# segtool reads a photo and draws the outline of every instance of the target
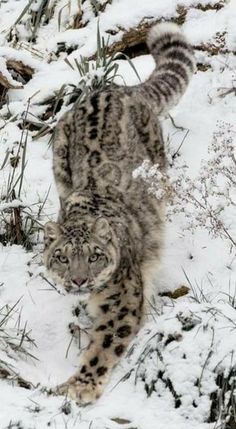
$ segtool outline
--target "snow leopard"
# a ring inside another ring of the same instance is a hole
[[[46,222],[44,257],[46,268],[53,279],[64,287],[67,292],[75,295],[78,312],[83,314],[81,321],[78,313],[78,325],[84,324],[84,313],[87,331],[90,339],[88,347],[82,352],[76,372],[64,383],[57,387],[57,394],[67,394],[80,405],[92,403],[101,396],[110,378],[112,371],[141,327],[153,293],[152,278],[159,266],[163,238],[164,212],[162,203],[149,193],[145,182],[138,178],[134,179],[132,172],[145,160],[158,165],[161,173],[166,170],[166,158],[160,116],[165,115],[179,100],[185,91],[195,68],[193,49],[175,23],[161,23],[152,27],[147,38],[147,45],[155,61],[155,69],[145,82],[131,86],[120,86],[113,84],[92,92],[66,112],[57,124],[53,143],[53,170],[60,200],[60,209],[57,222]]]

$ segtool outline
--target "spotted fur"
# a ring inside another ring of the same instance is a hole
[[[75,293],[78,299],[77,312],[79,325],[89,330],[91,342],[82,355],[79,368],[75,375],[57,389],[59,393],[67,393],[82,405],[96,400],[102,393],[112,370],[137,332],[151,296],[151,279],[154,271],[158,268],[162,237],[163,222],[162,218],[163,208],[147,190],[142,180],[132,178],[132,172],[145,158],[158,165],[162,172],[165,168],[165,154],[161,128],[157,115],[167,112],[180,99],[186,88],[194,69],[192,49],[175,24],[160,24],[151,30],[147,42],[156,62],[156,68],[146,83],[131,87],[119,87],[114,85],[88,95],[82,103],[76,105],[62,117],[57,126],[53,146],[53,169],[61,203],[61,207],[58,222],[49,222],[45,227],[45,246],[44,257],[47,268],[56,281],[61,282],[69,293]]]

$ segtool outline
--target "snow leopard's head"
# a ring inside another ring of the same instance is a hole
[[[44,260],[47,269],[51,277],[57,282],[63,285],[67,292],[83,295],[96,291],[102,290],[113,275],[119,264],[120,256],[118,241],[108,221],[104,218],[99,217],[92,225],[82,222],[74,227],[53,222],[48,222],[44,228],[45,237]]]

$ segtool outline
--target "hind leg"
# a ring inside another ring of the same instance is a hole
[[[56,128],[54,137],[53,142],[53,168],[54,176],[58,191],[62,208],[63,210],[63,202],[72,191],[72,181],[70,165],[69,158],[69,147],[71,131],[70,128],[69,123],[71,119],[70,117],[71,113],[69,111],[58,123]]]
[[[141,270],[143,282],[143,297],[144,295],[143,311],[142,324],[149,320],[152,320],[157,310],[157,305],[156,307],[157,299],[157,280],[160,267],[160,260],[156,259],[142,264]]]

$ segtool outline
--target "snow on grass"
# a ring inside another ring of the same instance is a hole
[[[4,327],[4,332],[20,341],[25,325],[33,342],[26,342],[26,349],[33,357],[26,356],[1,346],[0,359],[0,375],[4,361],[13,371],[0,380],[0,428],[16,427],[42,429],[47,427],[66,428],[152,429],[156,427],[160,429],[213,429],[218,418],[218,427],[225,428],[218,415],[225,419],[224,412],[230,417],[230,405],[227,399],[234,388],[236,335],[236,261],[235,246],[222,236],[213,237],[204,223],[196,220],[196,211],[192,210],[190,230],[187,205],[183,203],[182,212],[172,213],[171,222],[167,222],[165,247],[163,251],[162,264],[156,283],[158,292],[165,293],[187,285],[190,294],[175,301],[165,297],[159,297],[147,324],[140,332],[127,353],[115,370],[103,396],[95,404],[82,409],[60,397],[47,395],[46,390],[65,380],[74,373],[79,361],[79,344],[69,333],[68,324],[77,321],[72,312],[76,304],[73,296],[67,295],[47,277],[41,260],[42,236],[40,229],[29,238],[33,244],[30,252],[18,245],[0,245],[0,308],[4,311],[14,308]],[[58,100],[58,92],[64,86],[79,84],[80,72],[70,67],[64,60],[67,55],[64,50],[57,56],[58,41],[77,48],[67,56],[71,64],[82,55],[90,56],[96,51],[97,35],[97,18],[89,1],[82,2],[84,18],[90,21],[87,27],[76,30],[71,28],[77,2],[72,0],[70,11],[66,1],[52,2],[56,7],[50,20],[39,26],[35,44],[30,43],[30,9],[13,29],[18,31],[20,40],[15,45],[9,39],[9,31],[28,2],[11,0],[0,5],[0,26],[4,31],[0,36],[0,57],[20,61],[34,69],[33,77],[25,82],[22,89],[10,89],[0,108],[0,151],[1,215],[10,216],[9,211],[19,208],[19,200],[5,201],[4,196],[14,167],[16,179],[22,171],[23,148],[18,152],[22,134],[22,115],[31,125],[28,134],[22,187],[20,199],[40,224],[57,217],[58,201],[52,174],[52,157],[49,143],[50,133],[34,138],[41,126],[48,125],[53,127],[59,117],[69,106],[64,105],[50,118],[50,110]],[[235,128],[236,100],[234,91],[236,60],[232,53],[211,53],[211,47],[223,42],[226,50],[236,51],[235,2],[175,0],[164,1],[114,0],[100,16],[100,29],[103,35],[107,29],[119,31],[110,38],[110,44],[123,37],[117,26],[130,28],[149,15],[151,20],[162,18],[167,19],[177,16],[177,6],[184,6],[187,11],[183,28],[189,40],[198,47],[196,54],[198,62],[208,67],[195,74],[185,95],[177,107],[171,111],[172,118],[162,118],[164,133],[170,156],[175,154],[169,174],[176,179],[182,175],[181,166],[185,165],[190,179],[197,184],[202,165],[211,160],[210,148],[220,120],[233,125],[230,145],[235,148],[236,137]],[[142,80],[146,79],[154,68],[154,62],[150,55],[143,55],[132,60]],[[138,84],[138,78],[128,62],[119,59],[119,73],[128,85]],[[235,221],[235,206],[233,205],[223,218],[234,241],[236,236]],[[22,379],[33,385],[32,389],[20,387],[18,382]],[[227,126],[220,128],[225,145],[228,133]],[[224,381],[226,393],[224,396],[220,376]],[[59,30],[58,13],[64,5],[61,15]],[[15,167],[14,159],[18,154],[20,159]],[[225,205],[225,195],[218,201]],[[216,11],[215,6],[220,3],[223,7]],[[122,84],[122,78],[116,77],[116,82]],[[44,206],[38,216],[38,205]],[[40,1],[31,6],[36,10]]]

